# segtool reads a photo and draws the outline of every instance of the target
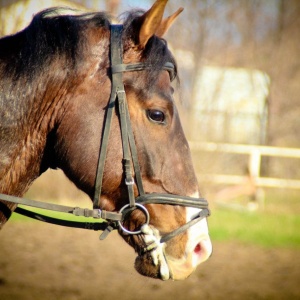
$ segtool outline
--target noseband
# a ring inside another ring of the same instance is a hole
[[[108,222],[77,222],[54,218],[22,208],[17,207],[15,211],[20,214],[46,222],[58,225],[103,231],[100,237],[102,241],[112,230],[117,229],[131,235],[140,234],[142,230],[130,231],[123,226],[124,222],[134,209],[138,209],[142,211],[146,217],[145,225],[150,223],[150,216],[145,204],[158,204],[177,205],[187,207],[200,208],[200,212],[193,219],[177,229],[165,235],[161,238],[161,242],[166,242],[175,236],[182,233],[192,226],[211,214],[208,208],[208,202],[203,198],[195,198],[170,194],[162,194],[156,193],[146,194],[144,191],[135,142],[130,120],[123,79],[123,72],[139,71],[152,68],[150,64],[140,63],[123,64],[122,29],[123,31],[123,25],[111,25],[111,69],[112,85],[110,99],[107,108],[105,121],[95,183],[95,190],[93,200],[93,209],[87,209],[40,202],[8,195],[0,194],[0,199],[9,202],[54,211],[66,213],[70,213],[76,216],[92,217],[98,219],[106,220]],[[109,137],[112,119],[116,105],[118,105],[123,152],[123,172],[128,193],[128,204],[122,207],[119,212],[111,212],[100,209],[99,202],[101,194],[103,177]],[[174,72],[174,66],[171,62],[167,62],[161,69],[168,71],[172,81]],[[136,185],[138,193],[136,198],[134,194],[134,185]]]

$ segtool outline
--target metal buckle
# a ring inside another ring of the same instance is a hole
[[[128,185],[134,185],[135,182],[133,176],[129,182],[125,177],[125,184]]]
[[[119,96],[119,94],[125,95],[125,90],[123,89],[119,89],[121,90],[117,90],[116,92]]]
[[[141,205],[142,204],[135,203],[135,207],[138,208],[143,211],[146,216],[146,221],[144,225],[148,225],[150,220],[150,216],[148,211],[145,206]],[[130,235],[140,234],[143,231],[139,230],[135,231],[131,231],[127,229],[122,225],[121,221],[118,221],[118,224],[122,231]],[[122,213],[126,208],[130,207],[130,204],[127,204],[121,208],[119,212],[120,213]]]

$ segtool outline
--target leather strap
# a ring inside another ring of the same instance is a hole
[[[111,93],[109,101],[106,112],[105,122],[103,132],[100,152],[99,157],[97,170],[95,184],[95,189],[93,201],[93,208],[99,208],[99,202],[101,194],[102,186],[103,176],[108,145],[109,135],[111,126],[112,118],[115,107],[115,102],[117,94],[117,89],[116,74],[112,73],[112,82]],[[111,43],[110,45],[111,49],[111,64],[119,56],[123,54],[122,47],[122,40],[121,38],[123,26],[121,25],[112,25],[111,28],[111,38],[110,36]]]
[[[12,213],[12,211],[7,207],[5,203],[1,202],[0,203],[0,211],[2,212],[6,219],[9,219]],[[5,199],[0,199],[3,200]]]
[[[104,211],[106,210],[95,209],[91,210],[91,209],[61,205],[50,203],[46,203],[38,201],[12,196],[10,195],[0,194],[0,199],[13,203],[18,204],[24,205],[37,208],[71,214],[77,216],[92,217],[98,219],[103,219],[116,221],[120,221],[122,218],[122,214],[114,212]]]
[[[111,225],[106,222],[80,222],[61,219],[55,218],[48,216],[19,207],[17,207],[15,211],[15,212],[25,216],[28,217],[44,222],[56,225],[75,228],[85,229],[97,231],[99,230],[104,231]]]
[[[120,118],[121,131],[123,151],[123,164],[124,170],[123,170],[125,177],[125,183],[127,186],[130,207],[135,207],[134,184],[135,184],[131,168],[131,155],[129,147],[128,133],[127,122],[127,104],[125,92],[124,90],[119,90],[118,93],[119,115],[120,115],[119,120]],[[117,73],[121,75],[123,74],[121,73]],[[122,75],[120,79],[122,80]],[[121,87],[119,86],[119,88],[123,88]]]
[[[111,72],[114,73],[119,73],[137,71],[141,71],[147,69],[151,69],[152,67],[152,65],[141,62],[139,63],[135,63],[125,64],[121,63],[112,65],[111,68]],[[174,66],[173,63],[167,61],[163,67],[163,69],[169,72],[171,81],[175,78],[174,70]]]
[[[98,164],[95,186],[95,190],[93,202],[95,208],[99,208],[99,200],[101,195],[102,183],[108,144],[109,135],[113,113],[115,108],[116,102],[118,102],[120,124],[123,152],[123,165],[125,178],[125,182],[127,186],[130,207],[133,207],[135,203],[134,188],[134,180],[131,168],[131,160],[133,164],[136,183],[140,195],[144,194],[144,192],[140,169],[138,161],[137,152],[131,125],[123,79],[123,74],[124,70],[129,71],[135,70],[139,71],[144,69],[146,65],[143,63],[123,64],[123,58],[122,35],[123,25],[113,25],[111,28],[111,56],[112,88],[111,95],[107,109],[106,120],[104,126],[104,130]],[[166,68],[171,68],[171,65],[167,65]]]
[[[203,219],[209,216],[210,215],[210,211],[208,209],[204,209],[199,212],[198,216],[193,219],[180,227],[169,233],[164,235],[160,240],[161,243],[164,243],[168,241],[178,235],[184,232],[192,226],[194,225]]]
[[[195,198],[170,194],[165,194],[154,193],[150,194],[145,194],[140,196],[136,198],[136,202],[142,204],[161,204],[178,205],[187,207],[191,207],[203,209],[208,208],[208,203],[206,199],[202,198]]]

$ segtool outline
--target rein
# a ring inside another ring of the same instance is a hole
[[[23,208],[17,207],[15,212],[41,221],[63,226],[103,231],[99,238],[102,240],[113,230],[118,229],[132,235],[140,234],[142,230],[131,231],[122,226],[125,219],[134,209],[139,209],[145,214],[146,218],[145,224],[149,224],[150,220],[150,216],[145,204],[157,204],[178,205],[188,207],[192,207],[200,209],[199,214],[193,219],[182,226],[163,236],[160,241],[163,243],[182,233],[192,226],[211,214],[208,208],[208,202],[203,198],[195,198],[170,194],[162,194],[156,193],[146,194],[144,191],[135,142],[130,119],[123,80],[123,72],[138,71],[151,68],[151,66],[144,63],[139,63],[123,64],[122,29],[123,31],[123,25],[111,25],[111,64],[112,82],[111,93],[107,109],[101,145],[95,182],[95,190],[93,200],[93,209],[74,207],[48,203],[7,195],[0,194],[0,199],[9,202],[37,208],[71,214],[78,217],[82,216],[97,219],[102,219],[102,222],[79,222],[50,217]],[[99,205],[99,201],[101,193],[105,162],[112,119],[115,108],[118,103],[123,152],[123,172],[128,193],[129,203],[122,207],[119,212],[111,212],[101,209]],[[171,80],[173,79],[174,67],[172,63],[168,62],[161,68],[169,72]],[[138,197],[134,196],[134,185],[136,185],[138,192]]]

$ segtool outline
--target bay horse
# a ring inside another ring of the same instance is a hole
[[[208,214],[207,203],[200,195],[188,144],[183,131],[173,97],[174,89],[171,82],[177,75],[176,62],[162,37],[182,10],[180,9],[168,18],[163,18],[167,0],[157,0],[148,11],[130,11],[122,25],[112,25],[106,13],[91,13],[79,15],[63,15],[56,9],[49,9],[36,14],[29,26],[16,34],[0,39],[0,222],[2,227],[19,204],[25,201],[22,197],[34,180],[49,168],[60,168],[73,183],[93,200],[93,210],[75,210],[87,215],[108,220],[105,231],[117,229],[126,242],[134,248],[137,253],[135,268],[140,274],[154,278],[179,280],[188,277],[200,263],[208,259],[212,251],[206,218]]]

